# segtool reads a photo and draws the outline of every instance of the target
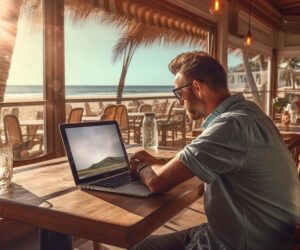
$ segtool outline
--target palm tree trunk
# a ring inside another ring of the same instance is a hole
[[[125,85],[125,81],[128,69],[129,66],[134,53],[137,47],[137,43],[136,42],[132,42],[130,41],[127,46],[124,52],[123,57],[123,62],[122,69],[121,73],[117,90],[117,104],[120,104],[122,99],[124,86]]]
[[[247,79],[247,82],[250,89],[252,93],[254,101],[257,104],[261,107],[262,107],[262,104],[260,95],[259,95],[257,87],[255,81],[253,77],[252,72],[250,65],[248,56],[246,51],[244,50],[242,50],[242,52],[243,64]]]
[[[7,81],[11,64],[11,61],[15,45],[16,38],[17,32],[17,27],[21,8],[23,0],[14,0],[12,1],[2,1],[1,6],[1,10],[0,21],[6,25],[2,27],[0,25],[0,29],[2,29],[0,39],[0,102],[3,102],[6,86]]]
[[[269,90],[267,88],[268,79],[267,74],[265,74],[267,70],[268,63],[265,62],[265,58],[262,54],[261,56],[260,54],[258,62],[260,67],[260,79],[261,87],[262,95],[261,93],[262,103],[262,107],[266,107],[266,105],[267,93],[265,91]]]

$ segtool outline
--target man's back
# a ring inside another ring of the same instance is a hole
[[[183,151],[181,159],[190,170],[201,179],[207,182],[205,197],[205,207],[209,225],[214,235],[230,247],[236,249],[274,249],[287,246],[291,240],[293,227],[299,216],[300,193],[298,180],[295,167],[289,152],[285,146],[276,128],[270,119],[253,103],[245,101],[240,95],[230,97],[222,103],[206,121],[206,127],[202,135]]]

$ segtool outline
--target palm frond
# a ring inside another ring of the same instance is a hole
[[[135,22],[132,21],[127,27],[127,28],[118,40],[113,50],[113,61],[115,61],[123,54],[127,47],[131,43],[135,44],[138,46],[142,46],[146,47],[155,44],[159,46],[183,45],[183,44],[187,45],[203,47],[206,45],[206,40],[200,37],[193,35],[186,35],[185,33],[172,30],[165,28],[157,27]]]

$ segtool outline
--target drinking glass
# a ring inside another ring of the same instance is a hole
[[[0,191],[4,191],[7,190],[11,182],[12,177],[13,173],[13,167],[12,169],[13,162],[13,158],[12,147],[10,144],[0,145]]]

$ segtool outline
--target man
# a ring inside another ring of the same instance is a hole
[[[300,210],[300,188],[295,166],[291,156],[272,121],[261,110],[255,103],[245,100],[242,94],[230,95],[227,84],[227,79],[225,71],[218,61],[203,52],[190,52],[181,54],[171,61],[168,68],[175,76],[175,86],[174,93],[186,110],[190,119],[195,120],[205,116],[202,134],[189,144],[174,158],[165,164],[144,151],[137,153],[131,160],[132,168],[137,171],[141,179],[150,190],[156,193],[164,192],[195,175],[205,183],[204,202],[208,223],[183,231],[161,236],[150,236],[132,249],[273,249],[285,249],[291,246],[294,227],[299,218]]]

